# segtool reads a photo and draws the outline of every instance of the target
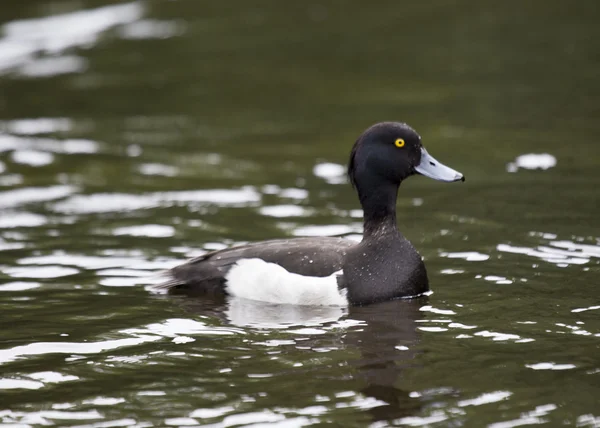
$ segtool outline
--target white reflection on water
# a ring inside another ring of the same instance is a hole
[[[483,337],[490,338],[494,341],[504,341],[513,340],[518,343],[524,343],[528,342],[533,341],[533,339],[521,338],[519,335],[515,334],[497,332],[487,331],[489,330],[484,330],[473,333],[474,336],[479,336]]]
[[[429,415],[424,417],[412,416],[402,418],[394,422],[400,425],[409,426],[429,426],[433,424],[447,420],[451,415],[445,413],[445,412],[438,410],[439,411],[434,411]],[[376,427],[382,427],[387,425],[373,425]]]
[[[578,252],[584,257],[596,257],[600,258],[600,246],[596,246],[592,245],[576,243],[564,240],[559,241],[554,241],[550,244],[559,248],[564,248],[572,252]]]
[[[245,334],[244,330],[238,329],[231,327],[219,327],[217,328],[209,326],[199,321],[188,319],[172,318],[159,323],[154,323],[143,327],[126,329],[121,331],[121,333],[137,336],[146,337],[149,335],[156,335],[161,337],[174,338],[179,336],[196,335],[226,335]]]
[[[12,162],[36,167],[43,166],[51,164],[54,160],[53,154],[46,152],[30,150],[22,150],[18,151],[14,151],[11,155]]]
[[[429,333],[442,333],[454,330],[463,331],[454,337],[457,339],[472,339],[481,338],[490,339],[495,342],[500,342],[511,341],[515,343],[526,343],[535,341],[531,338],[523,337],[520,334],[485,330],[482,326],[466,324],[458,321],[456,318],[459,314],[453,310],[449,309],[436,308],[431,305],[423,305],[418,311],[438,315],[443,315],[443,317],[429,318],[419,319],[415,320],[418,330]],[[474,330],[469,332],[471,334],[466,334],[465,330]],[[457,304],[456,307],[463,307]]]
[[[484,405],[506,401],[514,394],[509,391],[496,391],[489,393],[485,393],[473,399],[462,400],[457,403],[459,407],[451,407],[441,410],[437,409],[433,406],[429,414],[421,417],[417,416],[411,416],[402,418],[394,421],[394,424],[406,426],[429,426],[465,414],[463,407]],[[546,404],[544,405],[536,406],[533,411],[521,413],[517,419],[494,423],[487,425],[488,428],[511,428],[521,426],[543,424],[549,421],[543,417],[559,407],[553,404]],[[419,392],[411,393],[411,397],[421,397]],[[382,427],[387,425],[377,423],[370,426],[373,427]],[[577,419],[586,420],[587,415]],[[591,420],[594,419],[592,415]]]
[[[169,426],[185,427],[186,426],[198,426],[198,421],[194,419],[185,417],[179,417],[177,418],[168,418],[164,420],[164,423]]]
[[[363,226],[360,222],[348,225],[339,224],[335,225],[313,225],[297,227],[292,232],[294,236],[335,236],[353,233],[362,233]]]
[[[141,2],[133,2],[124,4],[104,7],[45,17],[37,19],[31,19],[15,21],[4,24],[3,29],[5,37],[1,42],[8,43],[15,43],[19,42],[30,43],[30,50],[34,52],[40,50],[53,53],[61,52],[74,47],[88,47],[97,43],[99,34],[117,25],[129,23],[140,19],[143,14],[143,7]]]
[[[61,373],[52,371],[46,371],[42,372],[38,372],[27,375],[33,379],[38,380],[45,383],[58,383],[62,382],[76,380],[80,378],[73,375],[65,375]]]
[[[230,405],[215,409],[198,409],[191,413],[190,417],[166,419],[164,424],[175,426],[187,426],[185,425],[220,427],[243,426],[261,427],[265,426],[274,427],[298,427],[307,426],[317,422],[316,418],[298,417],[292,417],[266,410],[229,415],[224,418],[218,423],[206,425],[204,419],[213,419],[235,411]],[[295,409],[277,408],[277,412],[283,412],[292,411],[296,414],[305,414]],[[319,414],[311,412],[309,408],[307,414],[314,416]],[[252,402],[255,400],[248,400]],[[199,420],[192,418],[198,418]]]
[[[29,77],[45,77],[63,74],[82,72],[86,71],[88,64],[87,59],[74,55],[67,55],[59,57],[55,57],[39,58],[32,60],[26,64],[22,65],[20,69],[20,74]]]
[[[222,416],[235,410],[235,408],[231,406],[223,406],[225,407],[211,408],[202,408],[194,410],[190,415],[190,417],[197,418],[205,419],[210,418],[214,418]]]
[[[87,154],[96,153],[99,149],[99,143],[91,140],[81,139],[67,139],[61,140],[45,137],[20,136],[4,134],[0,134],[0,152],[13,151],[13,160],[16,153],[30,152],[43,153],[50,156],[52,153],[73,154]],[[32,132],[37,132],[38,129],[35,121],[25,120],[19,126],[25,131],[26,126],[33,126]],[[13,122],[5,122],[5,126],[10,128]],[[25,155],[19,154],[17,157]]]
[[[589,263],[591,258],[600,258],[600,246],[596,246],[585,244],[581,244],[564,240],[551,241],[547,245],[540,245],[533,248],[529,247],[515,246],[507,244],[501,244],[497,245],[497,250],[501,252],[526,255],[540,259],[546,262],[552,263],[562,267],[569,265],[580,265]]]
[[[4,24],[1,29],[4,36],[0,40],[0,72],[15,71],[26,76],[47,76],[84,71],[87,66],[87,60],[75,55],[65,53],[76,48],[86,49],[97,44],[102,33],[112,28],[121,26],[118,34],[123,38],[132,39],[165,38],[181,34],[182,28],[180,23],[171,21],[141,20],[145,7],[141,1],[120,4],[33,19],[18,20]]]
[[[446,309],[442,309],[434,308],[434,307],[430,305],[427,305],[420,307],[419,311],[425,312],[429,312],[438,314],[449,315],[455,315],[456,313],[455,311]]]
[[[132,22],[121,27],[119,33],[123,39],[129,39],[169,38],[182,34],[184,28],[183,23],[171,21],[164,21],[152,19],[146,19]]]
[[[134,277],[121,277],[114,276],[114,277],[104,278],[98,279],[98,284],[109,287],[131,287],[143,284],[151,283],[149,285],[158,284],[162,279],[157,279]]]
[[[21,258],[16,262],[20,265],[50,265],[54,264],[58,265],[75,266],[84,269],[99,269],[119,267],[132,267],[146,262],[145,258],[133,256],[129,257],[117,256],[107,256],[109,257],[83,255],[59,252],[53,254],[41,256],[36,256]]]
[[[510,428],[527,425],[532,425],[543,424],[549,421],[542,417],[546,415],[557,408],[557,406],[553,404],[549,404],[545,405],[537,406],[534,410],[530,412],[521,413],[520,417],[517,419],[501,422],[489,424],[487,428]]]
[[[440,257],[454,258],[463,259],[467,261],[486,261],[491,257],[488,255],[473,251],[467,252],[444,252],[440,253]]]
[[[43,372],[38,372],[25,375],[30,379],[16,378],[0,378],[0,390],[13,389],[38,389],[42,388],[47,384],[53,384],[76,380],[80,378],[73,375],[65,375],[61,373],[52,371],[47,371]]]
[[[235,297],[229,299],[226,315],[231,324],[242,327],[245,326],[251,326],[261,328],[287,328],[293,326],[318,326],[324,323],[337,321],[349,312],[346,307],[281,305],[272,304]]]
[[[278,196],[282,198],[297,199],[306,199],[308,196],[308,191],[304,189],[294,188],[284,188],[286,189],[282,189],[278,192]]]
[[[548,153],[536,154],[531,153],[518,156],[514,161],[507,164],[506,169],[507,171],[512,173],[516,172],[520,169],[526,169],[530,170],[539,169],[546,170],[555,166],[556,166],[557,162],[556,157]]]
[[[63,420],[85,420],[100,419],[104,417],[96,410],[82,411],[75,411],[71,412],[67,411],[51,410],[45,410],[34,412],[26,412],[6,410],[0,412],[0,417],[4,424],[19,424],[11,426],[21,428],[33,426],[31,425],[42,426],[55,425],[54,420],[62,421]]]
[[[110,350],[137,345],[147,342],[159,340],[159,336],[144,335],[139,337],[93,342],[78,343],[74,342],[38,342],[6,349],[0,350],[0,364],[16,360],[22,357],[49,354],[94,354]]]
[[[73,275],[79,273],[79,270],[73,268],[61,266],[29,266],[25,267],[7,267],[2,270],[3,273],[15,278],[33,278],[37,279],[48,278],[56,278]]]
[[[272,423],[285,420],[286,418],[284,415],[275,413],[265,409],[265,410],[240,414],[236,414],[225,417],[222,422],[222,426],[226,427],[235,426],[247,426],[251,424],[258,426],[261,424],[269,424],[270,427]],[[301,425],[291,424],[287,426],[303,426]]]
[[[279,218],[292,217],[302,217],[311,215],[313,211],[307,208],[301,206],[295,205],[274,205],[272,206],[263,206],[259,208],[259,213],[266,216]]]
[[[73,121],[68,118],[32,118],[28,119],[17,119],[8,121],[0,122],[0,128],[12,133],[27,135],[32,135],[48,133],[61,132],[70,131],[73,127]]]
[[[313,169],[313,174],[318,177],[323,178],[327,183],[332,184],[341,184],[346,183],[346,169],[343,165],[332,163],[321,163],[316,165]]]
[[[16,228],[25,227],[36,227],[44,225],[48,222],[47,218],[43,215],[25,212],[12,212],[8,211],[0,213],[0,229]]]
[[[577,422],[576,422],[578,427],[596,427],[600,426],[600,416],[597,417],[591,414],[585,414],[587,415],[582,415],[577,418]]]
[[[487,275],[482,278],[487,281],[494,282],[497,284],[501,285],[505,285],[512,284],[513,280],[507,278],[502,276],[492,275]],[[483,276],[481,275],[477,275],[476,278],[480,278]]]
[[[242,207],[261,201],[261,195],[254,187],[246,186],[239,189],[218,189],[187,191],[158,192],[139,195],[119,193],[100,193],[89,195],[75,195],[65,200],[52,205],[51,209],[60,213],[67,213],[86,214],[115,212],[146,209],[183,204],[213,204],[223,206],[235,206]]]
[[[92,256],[66,253],[59,251],[49,255],[25,257],[17,260],[18,266],[10,266],[2,268],[2,272],[10,276],[18,278],[56,278],[79,273],[81,269],[86,270],[100,270],[96,273],[100,278],[97,283],[104,286],[119,287],[127,287],[141,285],[152,285],[164,280],[157,273],[173,267],[181,262],[177,260],[168,258],[160,258],[150,261],[137,254],[129,256],[108,254],[104,256]],[[37,283],[15,283],[6,286],[7,291],[38,287]],[[0,286],[0,291],[4,290],[4,286]]]
[[[88,400],[84,400],[82,404],[91,404],[97,406],[108,406],[117,404],[127,401],[123,398],[105,397],[96,397],[96,398]]]
[[[567,370],[576,368],[577,367],[573,364],[558,364],[551,362],[540,362],[542,363],[530,364],[526,364],[526,367],[530,368],[534,370]]]
[[[23,243],[18,242],[10,243],[7,242],[0,238],[0,251],[4,251],[8,250],[24,248],[26,245]]]
[[[565,267],[571,265],[582,265],[587,264],[594,259],[600,259],[600,244],[595,245],[579,242],[584,240],[584,238],[573,237],[575,242],[567,240],[557,240],[557,235],[549,233],[532,232],[528,235],[535,238],[540,238],[546,241],[545,243],[531,247],[504,243],[497,244],[496,249],[499,253],[507,253],[523,255],[534,257],[540,260],[557,265],[559,267]],[[486,261],[490,259],[491,255],[485,254],[475,251],[465,251],[463,252],[439,252],[441,257],[457,259],[463,259],[467,261]],[[480,278],[500,284],[512,284],[516,279],[499,275],[484,275],[480,274],[475,277]],[[440,272],[446,274],[456,274],[466,272],[462,269],[445,269]],[[525,282],[528,280],[522,277],[520,281]]]
[[[485,393],[475,398],[459,401],[458,404],[461,407],[471,406],[475,406],[497,402],[505,400],[511,396],[513,392],[507,391],[493,391],[495,392]]]
[[[570,311],[575,313],[579,312],[582,312],[592,310],[596,310],[600,309],[600,306],[589,306],[591,307],[583,308],[577,308]]]
[[[40,287],[42,285],[39,283],[33,282],[13,281],[15,282],[10,282],[0,285],[0,291],[21,291],[28,290]]]
[[[443,269],[439,272],[446,275],[450,275],[459,274],[465,273],[465,271],[461,269]]]
[[[116,236],[126,235],[140,237],[172,237],[175,233],[175,228],[171,226],[166,225],[150,224],[145,225],[120,227],[113,230],[113,234]]]
[[[77,188],[73,186],[59,185],[58,186],[40,187],[31,187],[0,192],[0,208],[14,207],[30,203],[54,200],[63,198],[76,192]]]
[[[6,174],[4,175],[0,175],[0,186],[4,186],[8,187],[17,185],[23,183],[23,176],[19,174]]]
[[[17,379],[11,378],[0,378],[0,390],[19,389],[39,389],[45,386],[43,383],[30,380]]]
[[[168,165],[157,163],[143,163],[138,168],[140,172],[145,175],[155,175],[172,177],[177,175],[179,170],[176,167]]]

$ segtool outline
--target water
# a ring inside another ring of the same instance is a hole
[[[369,7],[346,3],[232,2],[221,5],[189,1],[87,2],[45,2],[29,0],[1,10],[0,66],[0,422],[5,426],[245,426],[249,425],[298,426],[326,423],[342,426],[489,426],[497,428],[538,424],[600,427],[600,321],[599,144],[600,73],[598,11],[596,2],[533,1],[517,6],[494,2],[378,3]],[[239,300],[203,301],[158,295],[150,291],[158,273],[204,251],[238,243],[285,236],[341,235],[360,239],[361,211],[342,173],[351,144],[364,128],[380,120],[405,120],[420,132],[431,155],[467,175],[466,183],[449,185],[413,177],[402,186],[398,207],[400,227],[425,257],[434,294],[429,297],[358,308],[294,308]]]

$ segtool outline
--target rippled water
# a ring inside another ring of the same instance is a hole
[[[382,2],[372,6],[341,3],[230,2],[222,5],[188,1],[54,2],[27,0],[0,13],[0,424],[17,427],[60,426],[300,426],[330,423],[339,426],[487,426],[498,428],[532,425],[600,426],[600,327],[599,136],[600,74],[598,12],[595,2],[529,2],[516,8],[496,2],[432,2],[423,5]],[[430,153],[467,176],[465,184],[447,185],[416,177],[403,184],[398,206],[400,226],[426,259],[433,295],[414,300],[389,302],[361,308],[291,307],[234,299],[196,300],[157,294],[152,289],[162,271],[203,252],[249,241],[286,236],[342,236],[360,240],[362,213],[343,173],[351,142],[371,123],[389,119],[407,121],[421,133]]]

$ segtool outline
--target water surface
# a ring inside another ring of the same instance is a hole
[[[521,4],[434,1],[421,5],[386,0],[369,6],[344,2],[230,2],[220,5],[198,1],[74,2],[28,0],[0,11],[0,321],[0,422],[6,426],[75,426],[98,427],[306,425],[369,426],[599,426],[600,263],[599,205],[600,72],[598,10],[595,2],[534,1]],[[434,294],[423,298],[350,309],[288,307],[241,300],[202,301],[159,295],[150,291],[158,273],[202,252],[238,243],[278,237],[333,235],[360,239],[362,212],[342,172],[352,143],[367,126],[382,120],[405,120],[418,130],[431,154],[466,175],[467,183],[448,185],[415,176],[402,185],[398,207],[399,226],[424,256]]]

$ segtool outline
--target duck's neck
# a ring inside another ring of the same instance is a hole
[[[364,237],[367,238],[372,235],[379,234],[397,233],[396,214],[396,205],[399,183],[393,183],[386,181],[380,181],[375,185],[371,184],[367,190],[358,186],[359,197],[364,213]]]

